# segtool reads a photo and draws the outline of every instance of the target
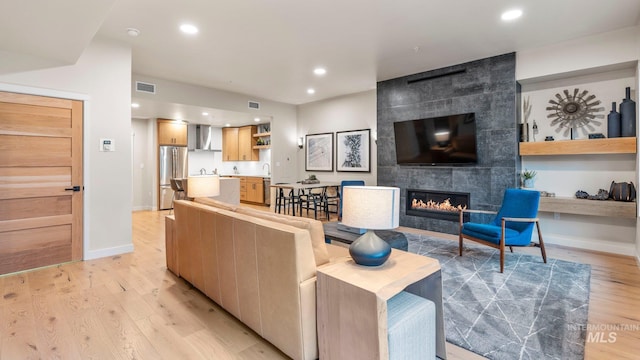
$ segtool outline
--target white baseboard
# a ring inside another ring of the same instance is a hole
[[[581,238],[577,238],[545,233],[543,231],[543,239],[546,244],[551,244],[589,250],[616,254],[636,257],[636,259],[640,261],[640,255],[636,253],[635,243],[624,243],[597,239]],[[537,241],[537,235],[534,231],[534,236],[532,236],[533,241]]]
[[[133,252],[134,248],[133,244],[128,244],[126,245],[90,251],[85,251],[84,256],[84,260],[91,260],[106,257],[118,255]]]

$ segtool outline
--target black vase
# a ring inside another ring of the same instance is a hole
[[[609,138],[620,137],[621,133],[621,118],[620,114],[616,110],[616,102],[612,102],[612,110],[608,115],[608,119],[607,123],[608,127],[607,137]]]
[[[631,100],[630,93],[630,87],[626,87],[626,97],[620,105],[621,129],[621,137],[632,137],[636,136],[636,105],[635,101]]]

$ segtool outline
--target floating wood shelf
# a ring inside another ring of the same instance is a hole
[[[256,145],[251,148],[255,149],[270,149],[270,145]]]
[[[267,137],[271,135],[271,133],[269,132],[265,132],[261,133],[257,133],[253,134],[253,137]]]
[[[544,212],[549,212],[573,214],[622,218],[636,218],[636,202],[626,202],[610,200],[595,200],[581,199],[566,197],[540,197],[539,211]]]
[[[624,137],[620,138],[591,139],[585,140],[566,140],[535,142],[520,142],[520,156],[545,155],[569,155],[592,154],[635,154],[637,146],[636,143],[636,137]]]

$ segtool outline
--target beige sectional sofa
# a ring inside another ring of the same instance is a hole
[[[337,261],[347,261],[349,249],[325,243],[321,222],[312,219],[298,218],[223,203],[206,198],[200,198],[195,201],[176,201],[174,206],[175,216],[175,246],[178,274],[287,355],[295,359],[318,359],[318,349],[316,323],[316,268]]]

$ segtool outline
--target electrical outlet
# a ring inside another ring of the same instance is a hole
[[[560,214],[555,212],[554,213],[554,220],[560,220]]]

